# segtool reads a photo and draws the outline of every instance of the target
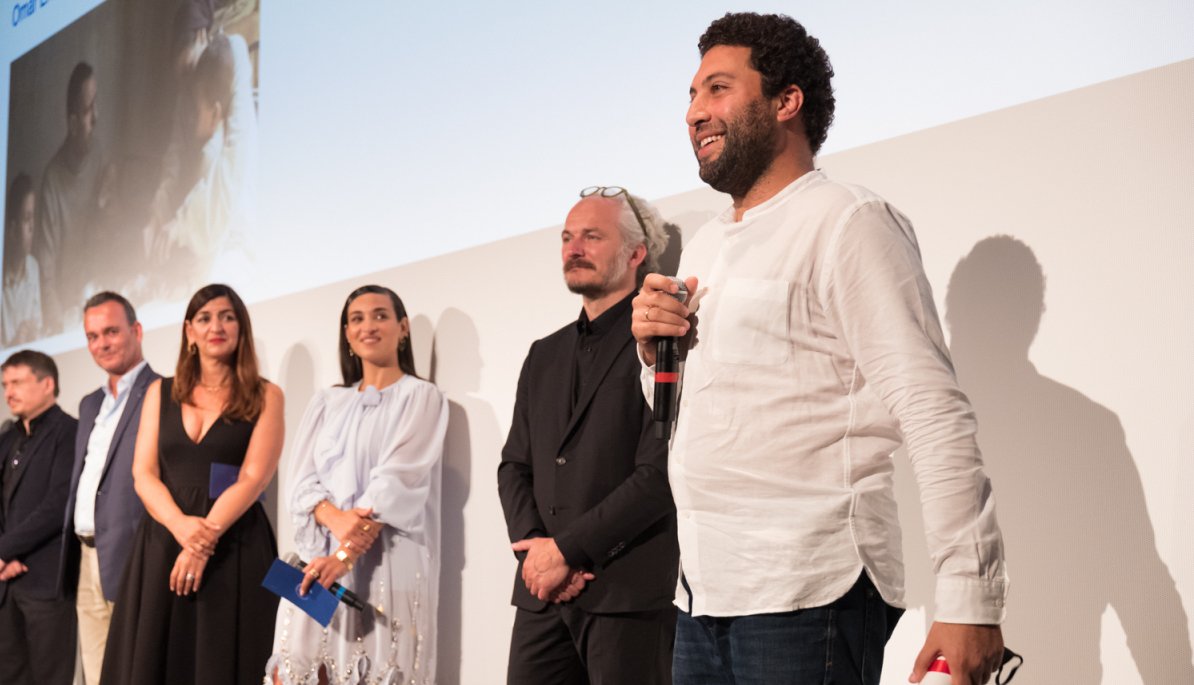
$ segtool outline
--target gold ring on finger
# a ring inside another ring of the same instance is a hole
[[[344,544],[345,549],[350,549],[352,545],[350,539],[348,542],[347,540]]]
[[[317,579],[321,576],[320,575],[319,571],[317,569],[313,569],[308,572],[308,573],[313,579]]]
[[[648,305],[644,313],[644,321],[651,322],[650,315],[651,309],[656,305]]]
[[[371,529],[371,528],[370,524],[366,523],[361,528],[362,532],[368,533]]]

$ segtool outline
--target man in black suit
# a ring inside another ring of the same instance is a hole
[[[64,510],[70,473],[72,443],[78,422],[57,407],[58,381],[56,364],[50,357],[37,351],[26,350],[14,353],[1,366],[6,401],[17,422],[0,439],[0,549],[0,683],[7,685],[67,685],[72,682],[75,664],[75,614],[71,589],[62,584],[61,517]]]
[[[98,684],[111,616],[134,535],[145,511],[134,490],[131,467],[145,389],[158,375],[149,367],[141,352],[142,330],[130,301],[115,292],[102,292],[89,299],[84,306],[84,327],[89,351],[97,365],[107,373],[107,382],[81,401],[63,529],[65,585],[75,589],[83,672],[87,685]]]
[[[520,562],[512,600],[516,609],[507,680],[520,685],[587,683],[669,683],[675,612],[673,602],[678,565],[675,514],[666,473],[667,443],[654,437],[652,419],[639,387],[640,364],[630,329],[630,303],[642,274],[653,268],[668,239],[657,211],[619,188],[589,188],[568,215],[562,234],[563,272],[568,289],[582,296],[580,319],[532,345],[520,375],[512,425],[498,471],[499,489],[511,542]]]

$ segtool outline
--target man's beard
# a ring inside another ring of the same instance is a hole
[[[766,100],[761,98],[750,103],[742,113],[727,123],[721,153],[714,159],[700,163],[699,174],[702,180],[718,191],[737,197],[744,197],[772,163],[774,152],[775,129]]]
[[[600,281],[595,282],[589,281],[574,283],[568,280],[569,265],[576,264],[584,264],[591,268],[594,266],[590,261],[578,259],[568,262],[564,268],[565,281],[568,288],[572,293],[581,295],[591,300],[599,299],[613,291],[615,284],[622,280],[627,268],[626,259],[630,254],[623,255],[620,249],[618,255],[610,266],[610,269]]]

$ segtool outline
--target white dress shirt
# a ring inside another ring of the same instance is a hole
[[[900,533],[892,482],[892,453],[905,441],[920,491],[927,538],[937,579],[936,621],[998,624],[1003,618],[1007,579],[994,502],[975,439],[976,421],[968,400],[958,387],[910,222],[881,198],[862,188],[834,182],[814,170],[735,222],[732,208],[703,227],[683,252],[678,275],[700,279],[691,303],[696,315],[683,368],[681,399],[668,467],[677,510],[682,574],[676,605],[694,615],[730,616],[780,612],[825,605],[847,593],[864,568],[889,604],[903,606],[904,585]],[[644,367],[643,388],[650,402],[653,394],[653,369]]]
[[[113,396],[109,383],[104,383],[102,387],[104,397],[88,440],[87,451],[84,457],[84,464],[77,487],[74,521],[76,535],[95,535],[94,511],[97,492],[115,432],[127,403],[128,394],[140,372],[146,367],[147,362],[143,360],[120,378],[117,384],[117,394]]]

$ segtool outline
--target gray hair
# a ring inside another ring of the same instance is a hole
[[[631,195],[628,190],[624,195],[619,195],[614,198],[621,201],[622,207],[618,224],[623,240],[622,253],[627,257],[640,243],[646,247],[646,255],[636,274],[636,285],[641,285],[644,275],[659,271],[659,258],[664,253],[669,241],[669,236],[666,231],[666,223],[659,211],[650,203],[636,195]],[[637,208],[642,224],[635,215],[634,208]]]

